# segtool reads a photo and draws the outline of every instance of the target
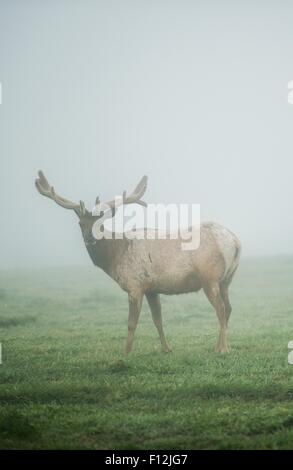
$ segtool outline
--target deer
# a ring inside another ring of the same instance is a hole
[[[39,171],[35,184],[40,194],[49,198],[63,208],[74,211],[78,218],[86,249],[94,265],[100,268],[116,282],[128,295],[129,312],[128,317],[128,331],[125,354],[129,354],[133,346],[134,336],[142,306],[144,295],[149,305],[154,324],[157,329],[163,352],[171,352],[164,333],[162,319],[160,294],[170,295],[197,292],[202,289],[216,313],[219,324],[219,333],[215,351],[219,353],[226,353],[230,351],[227,339],[228,322],[232,309],[229,299],[229,287],[239,264],[241,245],[235,234],[228,229],[215,222],[204,222],[200,224],[200,243],[196,250],[182,250],[181,238],[152,239],[127,237],[125,232],[121,238],[95,237],[93,228],[98,222],[101,231],[106,231],[104,224],[106,219],[115,217],[117,206],[117,199],[108,202],[100,207],[108,208],[97,213],[87,210],[83,201],[76,203],[58,195],[48,181],[43,172]],[[136,204],[146,207],[147,205],[142,199],[147,187],[147,177],[144,176],[134,190],[128,197],[125,190],[119,205]],[[97,196],[96,207],[100,204],[100,200]]]

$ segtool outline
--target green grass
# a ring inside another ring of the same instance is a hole
[[[218,327],[215,313],[202,293],[163,298],[163,311],[166,335],[173,350],[172,354],[161,354],[159,342],[146,302],[143,307],[132,354],[126,358],[123,354],[127,329],[127,296],[101,272],[92,267],[0,272],[0,338],[3,354],[0,370],[0,448],[13,449],[262,449],[293,449],[293,367],[287,364],[287,342],[293,338],[293,257],[243,260],[231,289],[232,311],[229,334],[231,349],[230,355],[217,355],[214,351]]]

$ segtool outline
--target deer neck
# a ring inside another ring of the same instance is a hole
[[[92,244],[86,245],[86,248],[91,259],[94,264],[104,270],[106,269],[110,261],[109,252],[109,244],[104,242],[108,242],[112,240],[110,240],[100,239],[102,240],[97,240]]]
[[[103,238],[97,241],[92,245],[86,245],[87,250],[90,257],[93,263],[97,266],[103,270],[109,275],[114,278],[115,272],[117,262],[120,258],[121,253],[125,247],[127,240],[125,239],[107,239]]]

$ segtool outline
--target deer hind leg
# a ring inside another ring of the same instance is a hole
[[[227,324],[232,311],[232,307],[230,303],[228,291],[229,287],[237,268],[237,265],[232,271],[224,280],[220,285],[220,289],[221,295],[225,305],[225,311],[227,320]]]
[[[227,325],[232,311],[232,307],[230,303],[228,292],[229,285],[225,282],[221,284],[220,287],[221,296],[224,302],[225,306],[225,312],[227,321]]]
[[[216,352],[223,353],[229,352],[229,349],[227,341],[227,327],[228,321],[225,309],[225,304],[221,294],[220,284],[216,283],[211,283],[204,287],[205,294],[206,294],[211,304],[212,304],[216,311],[219,322],[220,328],[218,342],[215,349]]]
[[[132,349],[134,336],[137,325],[142,304],[142,294],[138,293],[134,295],[130,294],[128,295],[129,303],[129,307],[128,330],[128,334],[126,348],[126,354],[128,354]]]
[[[147,296],[146,297],[151,310],[153,321],[158,331],[160,340],[161,341],[162,349],[165,352],[171,352],[171,350],[166,341],[166,340],[163,329],[162,321],[161,308],[161,304],[159,294],[153,293],[149,293],[145,295]]]

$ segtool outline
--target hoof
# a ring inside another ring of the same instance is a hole
[[[215,350],[215,352],[221,354],[225,354],[230,353],[230,348],[228,347],[216,347]]]
[[[169,347],[164,347],[163,349],[162,347],[162,352],[165,353],[171,353],[172,351],[173,350]]]

